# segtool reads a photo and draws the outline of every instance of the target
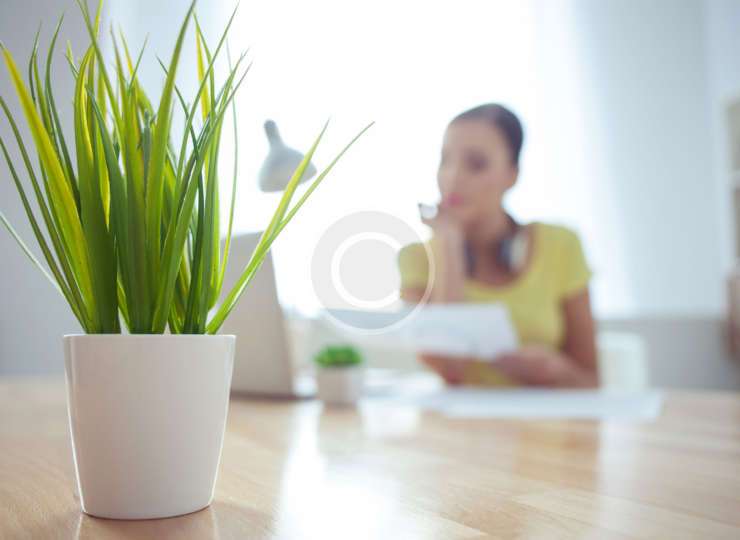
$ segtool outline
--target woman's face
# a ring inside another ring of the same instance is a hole
[[[501,131],[484,120],[466,119],[452,122],[448,127],[444,136],[442,152],[438,173],[438,184],[442,198],[442,206],[465,225],[473,224],[479,219],[501,209],[503,195],[516,181],[518,169],[512,162],[511,150]]]

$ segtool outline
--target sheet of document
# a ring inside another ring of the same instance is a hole
[[[389,403],[405,404],[436,411],[450,417],[465,418],[557,419],[605,419],[628,420],[652,420],[658,417],[662,408],[662,395],[659,391],[651,390],[642,392],[624,393],[590,390],[509,389],[505,390],[443,388],[432,392],[407,392],[387,399]]]
[[[361,344],[396,349],[406,349],[415,351],[442,354],[458,357],[472,356],[480,358],[493,358],[501,353],[515,350],[518,345],[518,339],[506,306],[494,303],[461,303],[457,304],[429,304],[415,310],[409,307],[393,312],[350,310],[327,310],[328,320],[340,320],[343,324],[334,326],[345,334],[348,339]]]

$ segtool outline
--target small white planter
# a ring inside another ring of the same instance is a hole
[[[82,510],[94,516],[118,519],[138,519],[161,518],[185,514],[207,507],[212,501],[224,434],[233,364],[235,336],[171,335],[76,335],[64,337],[65,361],[70,427],[76,472]]]
[[[356,403],[362,395],[363,391],[364,377],[364,368],[356,366],[351,367],[316,367],[316,373],[317,389],[318,397],[325,403],[331,405],[351,405]]]

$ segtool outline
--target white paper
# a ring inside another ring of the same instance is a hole
[[[417,310],[408,307],[399,312],[364,311],[358,310],[328,310],[329,319],[335,319],[346,323],[340,327],[353,341],[375,346],[396,349],[402,349],[448,355],[454,357],[473,356],[479,358],[493,358],[502,353],[515,350],[518,346],[518,340],[506,307],[497,303],[458,303],[454,304],[432,304],[421,307]],[[352,327],[363,329],[374,329],[376,333],[353,332]],[[393,324],[401,319],[403,323]]]
[[[513,389],[509,390],[463,389],[447,388],[432,392],[399,395],[389,400],[400,404],[411,405],[439,412],[447,416],[458,418],[502,418],[525,419],[608,419],[631,420],[653,420],[659,416],[662,406],[662,394],[657,391],[648,391],[635,393],[624,393],[590,390]]]

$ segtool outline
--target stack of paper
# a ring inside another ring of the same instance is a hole
[[[648,391],[636,393],[619,393],[595,390],[570,390],[524,389],[498,390],[463,388],[444,388],[436,391],[420,393],[403,393],[388,399],[390,403],[410,405],[439,412],[447,416],[459,418],[571,419],[608,419],[631,420],[653,420],[659,416],[662,406],[662,394],[657,391]]]
[[[378,347],[436,353],[457,357],[473,356],[479,358],[493,358],[502,353],[515,350],[519,344],[506,307],[501,304],[482,303],[462,304],[432,304],[416,308],[408,307],[401,311],[392,312],[349,310],[328,310],[326,319],[341,323],[335,325],[348,339],[358,343]]]

